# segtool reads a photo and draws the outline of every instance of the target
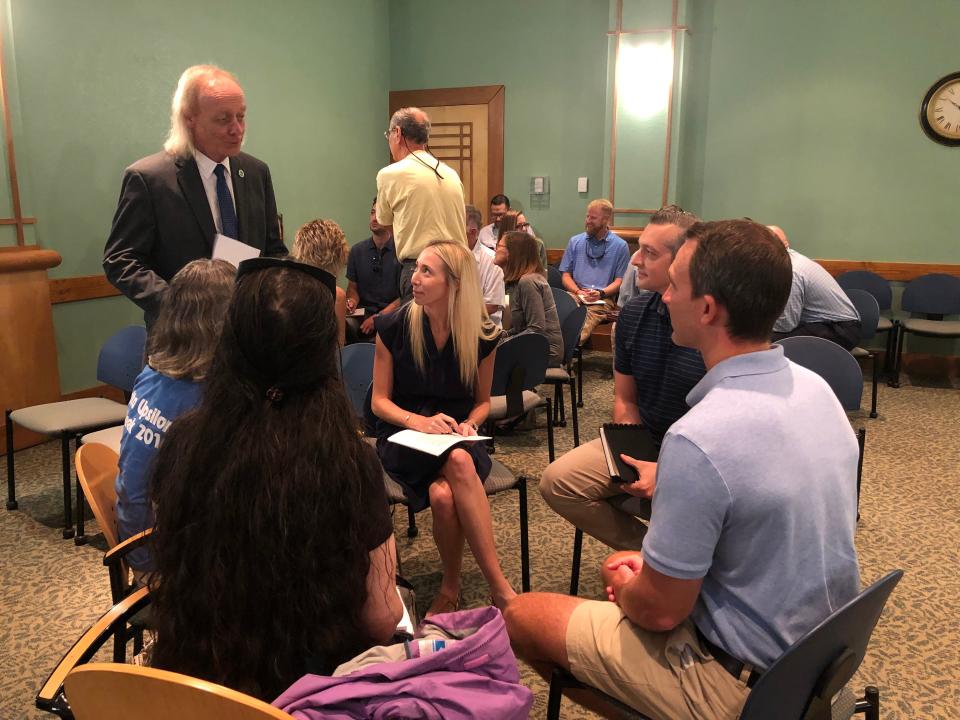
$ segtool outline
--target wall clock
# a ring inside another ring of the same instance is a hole
[[[920,112],[920,123],[925,133],[931,140],[944,145],[956,147],[960,145],[960,72],[955,72],[940,79],[931,86],[923,100]]]

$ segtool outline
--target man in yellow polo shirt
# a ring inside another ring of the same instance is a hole
[[[466,245],[463,185],[456,171],[433,156],[427,149],[431,125],[428,115],[418,108],[410,107],[395,111],[385,134],[394,163],[380,170],[377,176],[377,195],[376,218],[381,225],[392,227],[397,257],[402,264],[399,289],[401,303],[412,299],[411,279],[418,255],[429,242],[440,239],[457,240]]]

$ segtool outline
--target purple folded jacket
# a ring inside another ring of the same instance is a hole
[[[455,720],[481,719],[520,720],[528,717],[533,701],[532,691],[520,684],[516,659],[510,646],[503,617],[497,608],[491,606],[434,616],[424,622],[416,636],[444,636],[458,640],[442,650],[408,660],[375,664],[341,677],[331,677],[308,674],[302,677],[275,700],[273,705],[302,720],[392,719]]]

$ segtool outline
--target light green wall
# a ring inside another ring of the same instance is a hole
[[[530,209],[529,218],[548,246],[563,248],[571,235],[581,231],[587,200],[603,195],[603,154],[608,0],[491,0],[481,3],[458,0],[390,0],[391,51],[391,90],[398,90],[500,84],[505,85],[505,192],[514,202],[530,208],[530,177],[542,175],[550,177],[550,209]],[[581,175],[589,178],[589,193],[577,194],[577,179]]]
[[[98,274],[124,167],[140,157],[160,150],[168,124],[170,99],[180,72],[192,63],[213,62],[235,72],[245,89],[249,110],[246,150],[269,163],[289,245],[297,226],[314,217],[332,217],[344,227],[350,242],[366,237],[370,198],[375,192],[375,174],[385,159],[381,130],[387,109],[389,74],[388,0],[289,0],[279,5],[248,0],[208,0],[200,5],[184,0],[85,0],[9,0],[10,20],[4,35],[14,57],[10,67],[18,96],[17,157],[25,214],[37,216],[36,238],[41,245],[61,252],[63,264],[50,272],[52,277]],[[62,389],[66,392],[94,384],[96,353],[105,338],[121,326],[142,318],[131,302],[117,298],[54,307]]]
[[[953,263],[960,261],[960,234],[955,221],[960,150],[933,144],[921,131],[917,117],[924,94],[936,79],[959,68],[955,28],[960,26],[960,4],[953,0],[804,0],[703,0],[692,4],[691,37],[699,86],[687,101],[698,105],[682,137],[699,145],[701,158],[687,157],[679,199],[711,218],[745,215],[784,227],[796,248],[808,255],[824,258]]]
[[[505,189],[508,195],[528,208],[530,176],[551,177],[550,208],[530,211],[531,219],[550,246],[560,247],[580,228],[587,199],[604,194],[608,63],[607,30],[612,0],[353,0],[286,0],[280,8],[247,0],[210,0],[200,6],[180,0],[159,3],[143,0],[0,0],[5,16],[4,39],[24,214],[39,218],[33,238],[64,255],[52,277],[97,274],[125,165],[159,148],[165,134],[170,96],[181,69],[196,62],[217,62],[237,73],[246,90],[250,109],[247,150],[270,163],[289,239],[301,222],[316,216],[332,217],[343,225],[351,242],[363,238],[376,170],[387,160],[382,137],[389,90],[505,84]],[[746,215],[785,226],[797,249],[815,257],[958,263],[960,242],[954,225],[958,150],[935,145],[921,133],[917,119],[921,98],[935,78],[957,69],[953,27],[960,25],[960,5],[952,0],[903,0],[696,0],[687,2],[684,81],[675,155],[677,201],[709,218]],[[117,298],[54,307],[63,391],[93,385],[96,350],[111,332],[141,317],[129,301]],[[590,178],[590,193],[576,193],[576,177]]]

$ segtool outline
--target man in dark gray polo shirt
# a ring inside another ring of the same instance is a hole
[[[652,216],[639,239],[640,248],[631,260],[640,290],[621,310],[616,326],[613,421],[619,423],[640,423],[646,425],[657,447],[670,425],[687,411],[686,395],[705,373],[703,361],[696,350],[675,345],[671,340],[672,328],[669,314],[661,298],[669,283],[667,271],[682,241],[683,232],[697,221],[697,217],[676,206],[666,206]],[[606,501],[610,498],[627,493],[650,497],[655,463],[635,461],[641,478],[633,484],[623,485],[611,482],[599,438],[562,456],[546,468],[540,482],[540,491],[551,508],[583,531],[616,549],[635,549],[640,548],[647,526],[631,513],[623,512]]]
[[[349,314],[361,308],[364,312],[362,317],[347,316],[346,327],[346,342],[373,341],[375,336],[374,319],[378,315],[388,313],[399,307],[398,290],[400,270],[390,229],[380,224],[376,217],[376,197],[370,212],[369,227],[372,233],[371,237],[356,244],[351,248],[348,258],[346,274],[348,280],[347,297],[347,307]]]

